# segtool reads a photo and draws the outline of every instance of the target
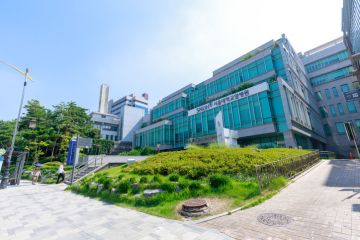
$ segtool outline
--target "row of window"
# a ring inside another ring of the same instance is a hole
[[[331,90],[329,89],[324,89],[325,95],[327,99],[331,99],[332,97],[331,95],[335,98],[339,97],[339,95],[336,87],[334,85]],[[350,91],[350,88],[348,84],[344,84],[340,86],[342,92],[345,93]],[[316,100],[319,101],[323,100],[323,98],[322,91],[317,91],[316,93],[315,91]],[[331,93],[332,91],[332,94]]]
[[[154,109],[151,112],[153,121],[161,117],[161,116],[176,110],[176,109],[183,108],[187,108],[187,103],[186,98],[182,97],[180,98],[178,98],[164,105]]]
[[[236,129],[245,128],[272,122],[272,116],[268,97],[266,92],[261,92],[263,93],[258,94],[226,104],[220,107],[194,115],[189,118],[189,127],[192,137],[196,137],[215,133],[215,124],[214,119],[220,110],[223,112],[223,116],[224,124],[225,128]]]
[[[337,108],[338,112],[337,114],[335,105],[332,104],[328,106],[330,110],[330,113],[332,117],[336,117],[338,113],[340,116],[345,114],[344,109],[342,103],[337,103]],[[349,113],[357,113],[357,109],[354,101],[348,101],[347,103],[346,101],[347,108]],[[319,109],[320,113],[323,118],[329,117],[329,114],[326,106],[321,106]]]
[[[321,59],[306,65],[305,68],[308,73],[310,73],[326,67],[333,64],[343,61],[347,59],[348,59],[348,55],[346,51],[343,51],[335,54]]]
[[[337,134],[342,135],[346,133],[345,127],[343,122],[336,122],[335,125],[335,127]],[[332,132],[329,124],[324,124],[324,131],[327,137],[332,135]],[[360,133],[360,119],[358,119],[354,121],[355,127]]]
[[[277,75],[283,77],[286,81],[286,73],[281,53],[279,48],[274,48],[271,55],[269,55],[262,58],[222,77],[208,84],[206,84],[203,82],[197,85],[194,90],[190,93],[189,100],[190,108],[196,107],[205,103],[206,97],[228,89],[241,83],[261,75],[272,70],[275,68]]]
[[[353,71],[353,67],[352,66],[348,66],[350,67],[347,67],[321,75],[310,79],[311,83],[313,86],[317,86],[323,84],[339,79],[347,77],[351,75]]]
[[[263,74],[273,69],[273,65],[271,55],[269,55],[245,66],[221,78],[206,85],[206,91],[208,96],[227,89],[240,83]]]

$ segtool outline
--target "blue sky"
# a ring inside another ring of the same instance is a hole
[[[271,1],[263,0],[242,1],[238,0],[180,0],[176,1],[160,0],[144,1],[86,0],[35,0],[29,1],[5,0],[0,2],[0,60],[15,64],[22,68],[29,67],[34,81],[28,84],[26,100],[37,99],[48,108],[61,102],[73,101],[90,110],[97,110],[99,87],[101,83],[107,83],[110,87],[110,97],[117,98],[132,93],[140,94],[146,91],[150,96],[150,105],[154,105],[162,98],[174,91],[190,83],[198,83],[211,77],[212,71],[269,40],[279,38],[282,32],[286,34],[297,51],[305,51],[341,35],[341,0],[304,0],[300,1],[276,0]],[[22,76],[0,64],[0,119],[12,119],[16,117],[22,86]]]

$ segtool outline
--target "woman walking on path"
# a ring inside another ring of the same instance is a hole
[[[35,185],[38,179],[41,175],[41,171],[39,167],[35,167],[32,173],[32,184]]]
[[[58,169],[57,173],[58,173],[56,185],[57,183],[58,185],[60,178],[62,179],[61,182],[63,181],[65,177],[65,173],[63,164],[61,164]]]

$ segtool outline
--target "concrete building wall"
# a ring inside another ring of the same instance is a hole
[[[123,141],[133,142],[135,131],[139,129],[141,129],[140,128],[142,124],[142,118],[144,117],[145,113],[143,109],[129,106],[125,106],[123,114],[120,125],[121,127],[120,139]]]

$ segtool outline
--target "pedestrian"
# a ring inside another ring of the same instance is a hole
[[[349,152],[349,159],[352,160],[354,159],[354,156],[352,152]]]
[[[39,167],[35,166],[35,167],[32,173],[32,184],[35,185],[38,179],[41,175],[41,171]]]
[[[62,164],[61,164],[58,169],[57,174],[58,172],[57,180],[56,184],[58,184],[61,177],[61,182],[64,181],[65,177],[64,165]]]

